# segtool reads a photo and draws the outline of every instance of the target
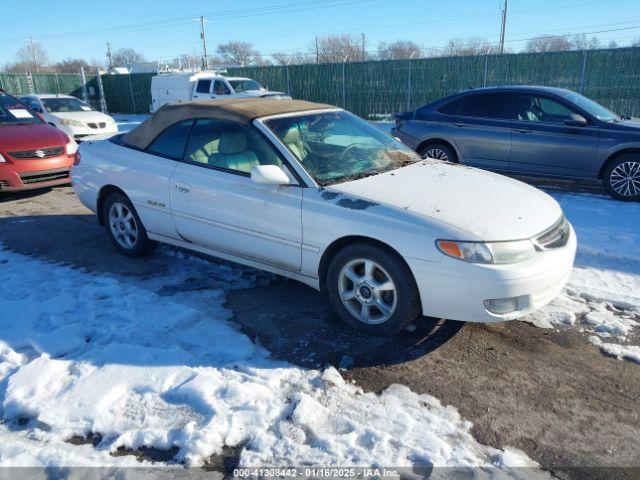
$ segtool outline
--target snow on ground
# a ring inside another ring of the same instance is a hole
[[[605,196],[582,194],[553,193],[576,230],[578,238],[578,250],[574,269],[565,291],[544,308],[524,319],[540,327],[551,328],[574,326],[592,334],[591,342],[608,354],[640,363],[640,347],[627,344],[630,336],[640,324],[640,204],[615,201]]]
[[[105,276],[29,258],[0,248],[0,264],[3,274],[0,297],[0,465],[64,465],[69,466],[131,464],[133,457],[114,457],[108,454],[120,447],[180,448],[175,460],[197,466],[226,446],[246,445],[240,460],[241,465],[350,465],[373,466],[396,465],[480,466],[491,469],[534,464],[522,453],[509,449],[503,451],[478,444],[469,433],[471,425],[453,408],[428,395],[418,395],[397,384],[379,394],[367,393],[343,380],[337,370],[304,370],[269,358],[268,352],[252,342],[229,321],[231,313],[223,307],[225,290],[264,283],[272,277],[247,269],[209,262],[162,247],[157,253],[173,266],[170,274],[160,277],[136,279]],[[98,447],[71,445],[65,441],[75,436],[90,436],[101,435]]]

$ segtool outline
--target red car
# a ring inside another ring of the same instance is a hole
[[[74,163],[78,145],[61,131],[45,122],[34,112],[10,95],[0,89],[0,192],[13,191],[54,186],[70,182],[70,168]]]

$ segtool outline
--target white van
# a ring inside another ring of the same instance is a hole
[[[286,99],[292,98],[282,92],[271,92],[254,80],[243,77],[225,77],[217,72],[204,71],[195,73],[161,74],[153,76],[151,83],[151,91],[152,103],[150,109],[152,113],[167,103],[187,101],[201,99],[230,98],[235,97],[276,97]]]

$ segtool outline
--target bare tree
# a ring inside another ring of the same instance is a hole
[[[607,48],[612,49],[618,48],[618,45],[616,41],[614,40],[610,40],[612,41],[609,41]]]
[[[113,53],[112,57],[112,61],[115,66],[128,66],[139,63],[143,63],[147,61],[144,55],[138,52],[132,48],[125,48],[120,49]]]
[[[40,42],[31,39],[27,44],[20,48],[16,53],[16,64],[18,64],[26,70],[37,72],[48,64],[49,58],[48,54]]]
[[[238,41],[231,41],[224,44],[220,44],[217,48],[217,52],[227,64],[245,66],[256,62],[256,58],[260,55],[253,47],[251,43]]]
[[[83,59],[77,58],[69,58],[58,62],[53,65],[53,69],[57,72],[64,73],[76,73],[80,71],[81,67],[87,70],[93,68],[88,62]]]
[[[640,36],[639,38],[631,43],[630,46],[635,47],[640,47]]]
[[[334,35],[319,37],[310,47],[310,53],[315,54],[320,62],[331,63],[343,62],[346,58],[352,61],[362,59],[362,45],[361,38],[346,34]]]
[[[528,52],[539,52],[562,51],[567,51],[572,49],[572,43],[565,37],[556,37],[542,36],[531,39],[527,43],[525,49]]]
[[[600,48],[600,42],[598,38],[594,36],[588,37],[584,34],[574,36],[571,42],[571,46],[573,50],[582,50],[595,49]]]
[[[309,62],[309,56],[305,56],[305,54],[301,52],[295,52],[290,54],[282,52],[278,52],[271,55],[274,61],[277,65],[298,64],[303,64]]]
[[[421,48],[418,44],[409,40],[398,40],[388,44],[381,42],[378,46],[378,59],[383,60],[390,60],[414,58],[420,57]]]
[[[453,56],[467,56],[484,55],[490,50],[491,44],[484,38],[478,37],[474,37],[469,39],[464,39],[454,38],[449,40],[443,52],[444,55]]]

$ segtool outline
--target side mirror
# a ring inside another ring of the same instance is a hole
[[[276,165],[259,165],[253,167],[251,170],[251,177],[252,181],[259,184],[278,185],[290,185],[290,180],[289,178],[282,168]]]
[[[581,115],[574,113],[572,113],[570,118],[564,120],[565,125],[575,127],[582,127],[587,125],[587,120]]]

